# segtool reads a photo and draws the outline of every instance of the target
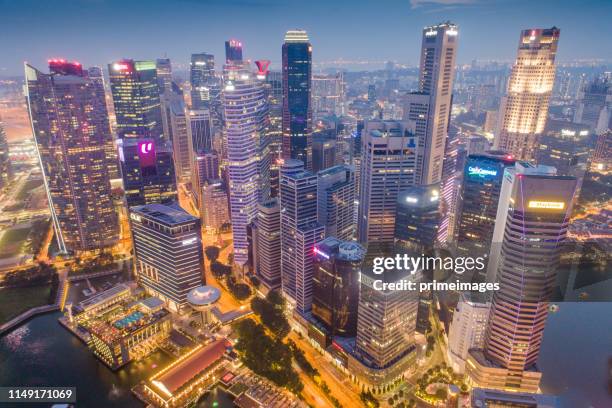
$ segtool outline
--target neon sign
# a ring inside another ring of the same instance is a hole
[[[153,167],[156,165],[156,161],[155,146],[153,140],[147,139],[149,140],[143,140],[139,141],[137,146],[138,150],[138,154],[141,167]]]
[[[542,209],[561,210],[565,208],[565,204],[564,202],[542,201],[529,201],[528,206],[528,208],[538,209]]]
[[[498,170],[482,168],[477,166],[469,166],[468,169],[468,174],[471,176],[476,176],[484,178],[484,177],[489,176],[496,176],[498,172],[496,171]]]
[[[330,259],[330,256],[324,252],[320,250],[316,247],[313,250],[314,254],[319,255],[326,259]]]
[[[258,79],[265,79],[269,71],[270,60],[256,60],[255,63],[258,69],[257,75]]]

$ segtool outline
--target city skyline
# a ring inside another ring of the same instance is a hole
[[[146,2],[148,19],[136,19],[143,3],[134,2],[122,9],[123,18],[118,20],[113,14],[117,3],[113,1],[53,2],[54,8],[47,4],[35,4],[39,12],[28,16],[30,27],[25,37],[21,30],[28,7],[28,1],[15,3],[4,1],[2,5],[5,22],[0,29],[0,47],[4,60],[0,67],[0,75],[21,75],[23,61],[39,66],[49,58],[60,57],[75,58],[87,66],[104,66],[109,62],[123,58],[148,59],[166,56],[187,70],[191,53],[204,52],[214,54],[216,66],[222,66],[225,40],[235,38],[243,43],[245,59],[269,59],[273,70],[280,70],[280,45],[287,29],[303,28],[308,32],[312,43],[314,64],[342,59],[348,61],[363,60],[376,61],[380,67],[387,59],[416,67],[418,63],[418,38],[425,25],[451,20],[459,26],[462,38],[456,61],[462,65],[476,59],[513,60],[519,30],[534,27],[560,27],[564,33],[558,57],[560,62],[578,59],[600,59],[612,54],[612,45],[598,43],[592,39],[609,36],[612,32],[604,19],[612,10],[612,4],[589,0],[591,7],[572,8],[572,1],[530,3],[525,1],[436,0],[404,2],[394,1],[384,8],[376,8],[363,2],[351,8],[343,0],[327,6],[316,1],[299,14],[294,13],[292,3],[273,0],[249,0],[229,3],[214,1],[201,4],[191,1],[174,2],[171,8],[158,1]],[[198,13],[211,17],[211,24],[191,23],[189,19]],[[168,23],[173,29],[156,32],[155,26]],[[329,7],[333,13],[318,13],[323,7]],[[233,17],[234,24],[225,24],[227,17]],[[368,24],[373,26],[372,30],[359,29]],[[45,34],[52,27],[53,37]],[[331,21],[329,16],[344,16]],[[381,18],[386,24],[376,24]]]

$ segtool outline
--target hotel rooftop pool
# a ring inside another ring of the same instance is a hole
[[[136,311],[125,317],[119,320],[114,323],[114,326],[119,329],[123,329],[134,323],[138,321],[144,317],[143,313],[139,311]]]

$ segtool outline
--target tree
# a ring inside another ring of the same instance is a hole
[[[259,316],[263,324],[279,338],[283,338],[290,332],[290,326],[284,314],[284,299],[276,291],[268,292],[266,299],[257,298],[253,298],[251,302],[251,308],[255,314]]]
[[[216,261],[218,258],[220,253],[220,249],[218,247],[214,246],[207,246],[204,251],[207,258],[211,263]]]
[[[251,294],[251,290],[249,286],[243,283],[237,283],[236,279],[231,276],[227,276],[226,282],[229,290],[238,300],[244,300],[248,298]]]

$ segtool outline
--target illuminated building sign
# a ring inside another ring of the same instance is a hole
[[[132,213],[130,215],[130,219],[135,220],[133,221],[141,222],[141,217],[139,215]]]
[[[406,202],[410,203],[414,203],[413,204],[418,202],[418,199],[415,197],[408,196],[407,198],[406,196]]]
[[[498,172],[497,170],[493,169],[482,168],[477,166],[469,166],[468,169],[468,175],[481,177],[483,178],[489,176],[496,176]]]
[[[187,239],[182,241],[182,245],[184,246],[192,244],[196,242],[197,241],[197,237],[195,237],[193,238]]]
[[[320,250],[316,247],[313,250],[313,252],[317,255],[319,255],[326,259],[330,259],[330,256],[324,252]]]
[[[563,202],[545,201],[529,201],[528,206],[528,208],[537,209],[543,209],[560,210],[564,209],[565,205],[565,203]]]
[[[257,76],[260,79],[265,79],[269,71],[270,60],[256,60],[255,63],[258,69]]]
[[[117,71],[129,71],[131,66],[126,63],[114,63],[113,65],[113,69]]]
[[[155,167],[156,163],[155,145],[153,141],[149,139],[145,139],[138,142],[138,155],[140,163],[141,168],[150,167]]]

